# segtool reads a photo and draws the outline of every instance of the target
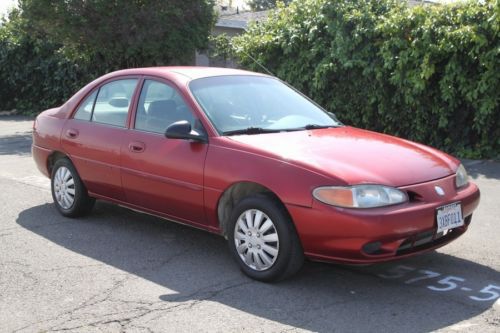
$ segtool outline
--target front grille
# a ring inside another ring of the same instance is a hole
[[[436,234],[435,229],[429,230],[415,234],[409,237],[401,244],[396,253],[396,256],[403,255],[424,250],[428,248],[431,248],[447,242],[458,237],[466,231],[467,227],[471,221],[471,214],[464,219],[464,226],[457,228],[452,229]]]

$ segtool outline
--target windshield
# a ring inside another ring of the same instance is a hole
[[[332,114],[328,113],[294,90],[278,80],[273,78],[256,76],[225,76],[211,77],[194,80],[189,85],[191,92],[219,132],[225,135],[238,134],[256,134],[260,133],[333,127],[341,125]]]

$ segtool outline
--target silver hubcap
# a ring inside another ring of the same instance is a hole
[[[71,208],[74,202],[75,198],[75,188],[73,176],[68,168],[61,166],[56,172],[53,180],[54,186],[54,191],[57,202],[63,209],[67,209]]]
[[[279,250],[279,237],[275,226],[273,222],[266,214],[259,210],[255,209],[250,209],[241,214],[236,223],[234,234],[235,243],[238,254],[244,263],[251,268],[258,271],[262,271],[268,269],[273,265],[277,258]]]

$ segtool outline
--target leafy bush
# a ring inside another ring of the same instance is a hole
[[[195,49],[206,48],[212,26],[215,22],[214,0],[171,0],[167,1],[149,0],[134,1],[126,0],[94,0],[90,1],[74,0],[20,0],[19,3],[25,17],[32,23],[35,29],[47,35],[51,40],[63,45],[65,53],[72,59],[79,59],[83,54],[94,61],[95,65],[101,67],[103,72],[123,68],[177,64],[189,64],[194,60]]]
[[[215,19],[212,0],[184,0],[166,1],[146,0],[138,1],[118,0],[114,1],[102,0],[85,1],[77,0],[19,0],[20,10],[14,10],[0,26],[0,110],[16,109],[35,114],[46,108],[58,106],[85,84],[94,78],[111,71],[123,68],[173,64],[190,64],[194,59],[195,49],[207,47],[209,34]]]
[[[19,11],[15,11],[10,14],[9,21],[0,26],[0,110],[8,110],[15,109],[35,113],[44,109],[59,105],[92,77],[84,63],[77,64],[67,59],[60,51],[60,46],[51,42],[44,38],[26,33],[28,23],[21,17]]]
[[[483,2],[469,2],[437,6],[419,6],[410,8],[402,1],[358,0],[345,1],[337,0],[296,0],[287,7],[279,5],[266,22],[252,25],[247,34],[233,39],[234,52],[243,66],[258,71],[263,69],[252,58],[261,63],[282,79],[290,83],[336,114],[346,123],[423,142],[462,156],[476,158],[500,155],[500,2],[492,0]]]
[[[253,11],[259,11],[266,10],[271,8],[275,8],[278,0],[251,0],[247,2],[250,7]],[[285,0],[281,2],[288,3],[292,0]]]

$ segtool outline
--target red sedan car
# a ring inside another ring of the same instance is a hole
[[[275,77],[240,70],[196,67],[161,67],[117,71],[99,78],[82,89],[60,107],[44,111],[35,119],[33,137],[33,156],[40,171],[51,179],[52,193],[56,207],[65,216],[74,217],[89,213],[96,199],[106,200],[222,235],[228,239],[230,250],[244,272],[254,279],[268,281],[286,278],[299,270],[305,257],[316,260],[356,264],[372,263],[401,258],[437,248],[457,238],[467,230],[480,196],[478,188],[468,181],[467,173],[458,160],[433,148],[390,136],[342,125],[335,117]]]

